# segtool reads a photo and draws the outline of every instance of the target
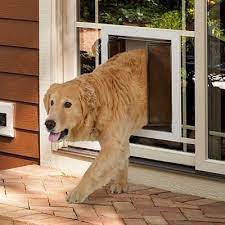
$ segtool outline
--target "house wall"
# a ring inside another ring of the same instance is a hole
[[[0,12],[0,101],[7,101],[15,103],[15,138],[0,137],[0,169],[8,168],[30,164],[39,164],[39,125],[38,121],[39,101],[39,84],[39,34],[39,13],[38,0],[6,0],[1,1]]]

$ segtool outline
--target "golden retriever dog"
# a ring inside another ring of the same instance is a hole
[[[96,190],[107,184],[114,178],[114,181],[110,187],[111,193],[117,193],[126,192],[127,188],[129,149],[129,138],[136,131],[147,124],[147,58],[146,49],[139,49],[116,55],[103,64],[97,67],[92,73],[84,75],[62,84],[53,84],[47,92],[44,98],[44,102],[48,116],[46,120],[45,124],[49,132],[49,139],[52,143],[64,140],[75,141],[83,141],[88,140],[99,141],[101,147],[101,151],[95,160],[86,172],[78,185],[70,194],[67,200],[71,203],[82,202],[92,193]]]

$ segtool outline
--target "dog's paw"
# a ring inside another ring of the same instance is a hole
[[[87,196],[83,193],[77,189],[75,189],[71,191],[71,194],[70,192],[67,198],[67,202],[72,204],[75,203],[80,203],[84,202]]]
[[[128,185],[127,184],[113,183],[110,187],[110,191],[112,194],[117,193],[117,194],[124,193],[128,191]]]

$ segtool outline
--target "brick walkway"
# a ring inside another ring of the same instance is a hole
[[[4,171],[0,171],[0,225],[22,225],[26,224],[53,225],[92,225],[90,224],[99,225],[173,225],[220,225],[225,224],[225,203],[193,196],[174,193],[159,189],[138,185],[130,185],[128,194],[112,195],[108,193],[108,188],[106,187],[92,194],[84,204],[68,204],[65,200],[67,194],[79,180],[78,178],[64,176],[58,171],[37,166],[28,166]]]

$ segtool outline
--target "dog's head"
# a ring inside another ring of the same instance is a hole
[[[46,120],[45,125],[49,133],[49,141],[54,142],[60,141],[70,136],[72,129],[82,122],[90,109],[92,103],[91,99],[92,95],[89,88],[81,85],[68,84],[55,84],[51,85],[44,97],[44,104],[48,115]]]

